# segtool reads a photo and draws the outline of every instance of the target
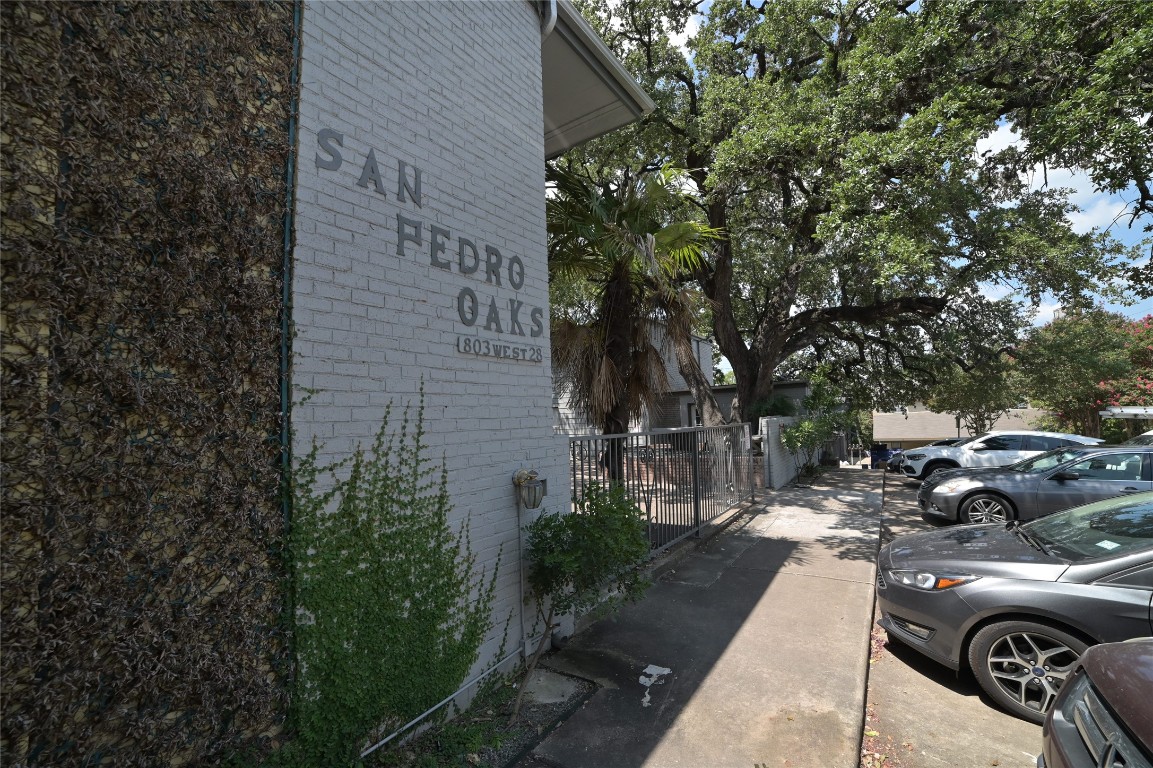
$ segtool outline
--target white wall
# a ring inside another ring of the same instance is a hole
[[[798,474],[798,468],[794,455],[785,448],[781,441],[781,429],[800,420],[796,417],[762,417],[760,421],[759,434],[762,440],[764,476],[764,486],[773,489],[784,487],[794,480]]]
[[[304,9],[295,234],[293,381],[298,390],[315,390],[312,399],[294,408],[295,452],[306,451],[314,437],[324,444],[326,458],[339,458],[373,438],[387,403],[416,405],[423,380],[428,456],[445,459],[457,525],[468,519],[478,564],[491,570],[503,548],[492,634],[482,649],[478,670],[495,660],[507,616],[513,617],[506,653],[520,645],[519,520],[511,477],[519,467],[535,467],[554,490],[544,509],[567,507],[565,440],[554,435],[548,326],[540,21],[530,2],[307,2]],[[420,196],[397,193],[402,167],[410,188],[420,171]],[[465,346],[501,350],[505,357],[464,352]],[[469,275],[472,243],[478,251],[479,269]],[[470,294],[477,298],[477,317],[471,317]]]

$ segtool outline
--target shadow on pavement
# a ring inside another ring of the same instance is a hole
[[[564,649],[547,660],[548,666],[560,672],[592,680],[601,686],[587,703],[537,748],[537,755],[566,768],[603,768],[610,765],[640,766],[675,726],[684,709],[745,624],[778,573],[787,565],[799,565],[796,543],[738,533],[705,543],[696,555],[663,574],[643,600],[623,608],[617,616],[600,620],[574,637]],[[669,670],[648,687],[638,686],[638,674],[653,667]],[[531,756],[522,766],[538,765]],[[727,567],[739,560],[747,567]]]

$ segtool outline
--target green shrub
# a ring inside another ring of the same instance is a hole
[[[591,611],[611,611],[640,597],[651,583],[638,568],[647,560],[650,551],[645,518],[621,485],[615,485],[608,489],[590,486],[571,514],[544,514],[525,527],[528,537],[526,556],[529,562],[526,579],[540,611],[544,629],[539,645],[525,669],[526,678],[535,667],[556,624],[554,618],[572,613],[585,614]],[[518,695],[511,718],[516,719],[522,699]]]
[[[770,416],[791,417],[797,415],[797,405],[793,399],[783,395],[776,395],[766,400],[758,400],[752,408],[751,419]]]
[[[527,582],[537,599],[547,597],[555,614],[586,613],[593,609],[610,610],[643,594],[648,583],[637,567],[648,559],[649,547],[645,518],[621,485],[606,489],[592,485],[578,502],[576,511],[563,515],[543,515],[527,526],[528,539],[526,553],[529,563]]]

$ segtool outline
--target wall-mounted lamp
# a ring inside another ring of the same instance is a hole
[[[520,469],[513,476],[512,480],[517,489],[518,499],[521,505],[526,509],[536,509],[541,505],[545,492],[544,483],[538,477],[535,470]]]

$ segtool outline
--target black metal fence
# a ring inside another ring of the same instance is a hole
[[[650,542],[654,551],[662,550],[682,538],[692,535],[739,503],[753,498],[756,459],[752,455],[749,424],[719,426],[608,435],[570,437],[571,497],[577,500],[591,484],[621,483],[647,518]]]

